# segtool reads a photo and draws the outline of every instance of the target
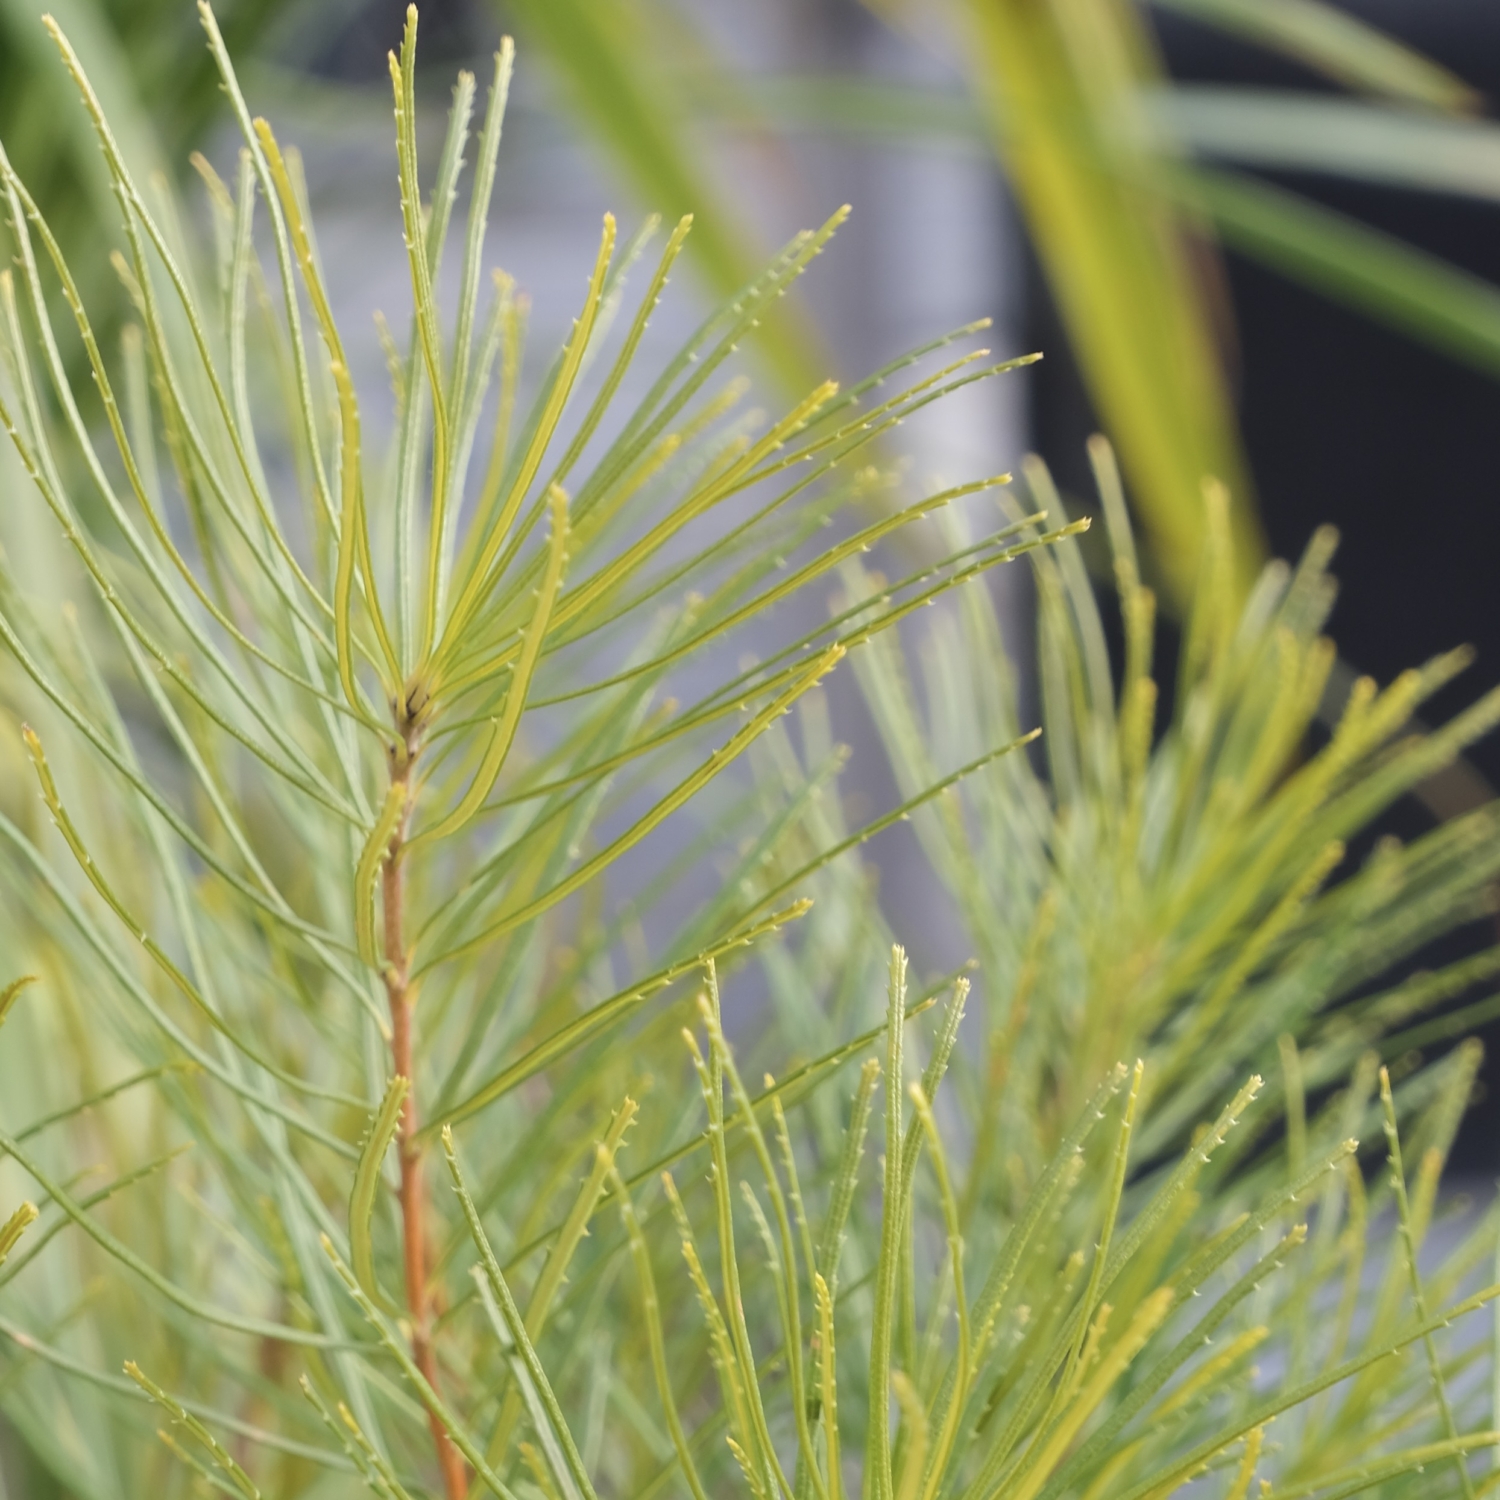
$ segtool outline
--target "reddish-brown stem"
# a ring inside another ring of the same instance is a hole
[[[412,1354],[417,1367],[434,1392],[439,1390],[439,1373],[431,1339],[430,1295],[426,1270],[426,1205],[421,1148],[416,1139],[419,1122],[413,1066],[412,1010],[414,997],[409,982],[409,957],[404,946],[404,845],[408,816],[404,813],[392,837],[382,875],[382,901],[384,925],[384,976],[392,1024],[393,1071],[412,1082],[406,1097],[398,1139],[405,1290],[411,1328]],[[467,1490],[466,1465],[435,1412],[429,1407],[428,1418],[447,1500],[463,1500]],[[408,736],[393,762],[392,779],[398,784],[410,778],[415,748]]]

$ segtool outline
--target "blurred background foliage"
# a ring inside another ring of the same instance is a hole
[[[596,142],[645,207],[671,218],[689,210],[698,217],[690,252],[713,295],[729,295],[748,278],[762,248],[732,178],[713,168],[704,135],[726,129],[793,138],[810,131],[980,140],[998,156],[1097,417],[1119,449],[1168,602],[1181,607],[1202,540],[1202,477],[1222,478],[1233,498],[1243,589],[1265,552],[1265,537],[1233,398],[1236,337],[1218,254],[1224,246],[1486,374],[1500,373],[1500,290],[1464,267],[1256,174],[1289,171],[1490,202],[1500,196],[1500,137],[1478,88],[1354,10],[1315,0],[1166,0],[1146,9],[1122,0],[868,0],[868,10],[907,47],[941,62],[934,83],[916,83],[843,66],[791,73],[749,65],[733,46],[733,6],[678,0],[437,0],[423,8],[429,67],[441,74],[455,55],[473,58],[504,27],[548,63],[559,104]],[[220,99],[191,6],[178,0],[65,0],[50,7],[78,43],[135,158],[180,173],[210,130]],[[0,3],[0,128],[54,223],[77,241],[107,188],[82,126],[61,103],[66,82],[37,21],[43,0]],[[380,77],[404,7],[393,0],[242,0],[224,7],[224,32],[237,56],[262,58],[285,79]],[[1218,31],[1292,65],[1298,88],[1171,82],[1156,32],[1182,22]],[[792,388],[820,375],[827,359],[816,326],[800,311],[769,320],[760,335],[765,359]],[[1449,33],[1459,9],[1451,3],[1422,10]],[[829,0],[798,0],[807,11],[848,9]]]
[[[204,43],[195,8],[178,0],[0,0],[0,135],[24,180],[36,184],[38,200],[70,252],[87,302],[103,278],[114,278],[106,257],[109,246],[98,242],[97,225],[117,219],[109,181],[89,121],[70,105],[75,93],[54,45],[39,21],[44,12],[54,15],[73,39],[92,76],[124,150],[139,170],[178,174],[188,171],[189,153],[203,144],[223,104],[218,75]],[[221,23],[230,46],[254,53],[277,18],[291,10],[286,0],[235,0],[221,7]]]

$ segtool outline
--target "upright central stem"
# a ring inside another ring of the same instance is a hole
[[[403,927],[405,892],[403,857],[410,810],[410,798],[391,839],[382,873],[384,944],[384,976],[391,1018],[394,1072],[410,1081],[398,1137],[405,1290],[410,1321],[413,1359],[433,1392],[439,1391],[439,1376],[431,1338],[431,1310],[426,1267],[426,1209],[421,1148],[416,1138],[419,1122],[413,1062],[412,991]],[[468,1486],[464,1462],[435,1412],[429,1407],[428,1418],[448,1500],[463,1500]],[[392,782],[409,787],[416,750],[414,736],[406,733],[392,760]]]

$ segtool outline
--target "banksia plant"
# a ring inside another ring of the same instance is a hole
[[[1493,1292],[1471,1282],[1495,1240],[1486,1218],[1434,1274],[1418,1259],[1478,1058],[1413,1059],[1419,1013],[1493,962],[1369,998],[1356,987],[1485,901],[1494,858],[1476,822],[1324,886],[1350,833],[1482,727],[1491,707],[1419,744],[1395,741],[1434,668],[1377,699],[1361,685],[1327,751],[1295,759],[1328,669],[1321,560],[1268,579],[1239,622],[1223,614],[1222,553],[1210,555],[1172,726],[1155,735],[1148,607],[1105,452],[1099,455],[1127,622],[1126,683],[1116,694],[1075,542],[1041,476],[979,536],[950,502],[1005,490],[1002,475],[912,499],[886,453],[893,428],[945,392],[1020,364],[946,351],[979,331],[963,328],[845,390],[827,382],[775,419],[741,410],[733,349],[820,252],[844,215],[800,237],[650,378],[638,377],[648,321],[691,227],[684,219],[627,297],[654,223],[621,247],[608,219],[577,318],[534,391],[522,391],[524,300],[483,258],[512,52],[500,51],[475,135],[476,81],[460,74],[434,184],[418,182],[414,10],[391,72],[412,315],[405,349],[388,336],[394,406],[380,415],[348,366],[295,152],[250,114],[208,6],[202,20],[244,140],[232,183],[200,162],[215,237],[204,255],[162,197],[138,187],[68,41],[53,27],[119,202],[124,333],[109,351],[28,188],[0,155],[13,265],[0,273],[0,409],[17,457],[0,598],[9,771],[0,827],[11,982],[0,1000],[0,1193],[0,1403],[62,1492],[558,1496],[748,1493],[760,1500],[1162,1495],[1204,1479],[1242,1497],[1273,1473],[1282,1494],[1479,1492],[1471,1456],[1495,1441],[1475,1349],[1442,1330]],[[968,971],[912,983],[859,860],[870,836],[911,816],[974,934],[984,1001],[965,1024]],[[983,577],[1022,554],[1040,560],[1047,776],[1029,762]],[[903,783],[900,804],[861,824],[845,823],[823,680],[850,655]],[[958,602],[933,630],[932,714],[910,697],[900,625],[928,604]],[[930,534],[891,578],[866,571],[862,555],[918,525]],[[1381,1143],[1390,1183],[1363,1177],[1355,1137]],[[437,281],[449,233],[464,240],[449,304]],[[1366,1265],[1385,1257],[1377,1298],[1361,1307]],[[735,1042],[733,994],[758,1017]]]
[[[659,697],[666,674],[734,650],[735,639],[861,550],[990,479],[867,519],[889,485],[858,456],[887,429],[946,389],[1003,369],[969,353],[893,395],[865,399],[893,370],[842,393],[830,381],[772,422],[737,412],[741,386],[714,380],[737,342],[818,254],[843,215],[797,239],[734,304],[709,319],[631,407],[619,395],[690,224],[676,225],[614,343],[608,330],[653,225],[622,248],[608,218],[581,310],[528,412],[517,403],[525,309],[502,276],[482,311],[484,235],[512,57],[500,51],[478,137],[455,319],[440,317],[436,279],[468,143],[475,84],[461,77],[435,184],[425,197],[416,177],[414,12],[393,70],[402,214],[415,305],[408,350],[394,358],[395,420],[377,454],[333,316],[294,154],[247,111],[210,10],[202,19],[245,138],[235,183],[203,167],[220,253],[206,269],[130,175],[74,52],[54,26],[116,190],[127,247],[116,266],[137,320],[107,360],[54,237],[9,163],[1,163],[18,270],[4,272],[5,421],[25,470],[73,553],[37,591],[33,557],[7,575],[3,623],[23,739],[55,836],[19,806],[6,828],[41,992],[70,990],[91,1033],[108,993],[111,1039],[89,1063],[107,1074],[122,1050],[215,1166],[217,1207],[260,1225],[236,1295],[211,1310],[208,1267],[165,1275],[102,1226],[20,1138],[5,1149],[104,1254],[125,1254],[175,1310],[251,1341],[244,1364],[342,1345],[343,1287],[319,1248],[326,1234],[380,1316],[398,1316],[446,1491],[459,1494],[476,1463],[449,1434],[452,1387],[437,1350],[443,1249],[427,1163],[441,1125],[479,1118],[560,1060],[581,1059],[706,956],[743,949],[802,911],[798,896],[720,900],[596,1006],[579,1003],[617,961],[624,919],[589,910],[606,872],[695,797],[858,642],[955,584],[1035,546],[1015,529],[928,572],[871,619],[815,624],[686,705]],[[832,547],[791,569],[806,538],[858,500],[866,518]],[[98,410],[87,409],[65,381],[65,324],[92,366]],[[380,1427],[362,1376],[342,1397],[372,1433]],[[394,1142],[396,1224],[385,1234],[382,1160]],[[258,381],[279,370],[285,403],[264,411]],[[263,275],[257,213],[282,300],[278,314]],[[645,862],[630,877],[669,886],[676,872]]]

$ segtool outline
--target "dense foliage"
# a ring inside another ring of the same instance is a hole
[[[60,31],[122,213],[125,332],[107,355],[44,216],[1,156],[15,267],[0,273],[0,410],[21,464],[0,592],[9,768],[0,827],[11,984],[0,1001],[0,1192],[23,1204],[0,1235],[0,1403],[67,1494],[277,1494],[711,1494],[909,1500],[1167,1495],[1205,1471],[1231,1497],[1274,1475],[1277,1495],[1477,1493],[1491,1431],[1485,1344],[1457,1316],[1483,1304],[1497,1216],[1471,1222],[1436,1266],[1423,1260],[1443,1162],[1475,1079],[1472,1045],[1425,1065],[1418,1052],[1493,1006],[1434,1021],[1425,1013],[1500,969],[1494,953],[1382,988],[1391,966],[1489,906],[1500,850],[1493,807],[1346,870],[1345,842],[1494,721],[1496,695],[1438,733],[1411,734],[1413,708],[1462,664],[1444,658],[1380,691],[1356,681],[1326,746],[1306,748],[1332,670],[1327,537],[1293,571],[1273,564],[1240,610],[1224,495],[1208,487],[1205,554],[1169,722],[1158,727],[1152,618],[1109,449],[1094,452],[1125,630],[1118,683],[1082,554],[1039,467],[1014,501],[1002,475],[913,499],[886,446],[897,423],[948,391],[1011,369],[946,337],[846,391],[824,383],[780,418],[742,412],[733,349],[824,246],[843,215],[800,237],[645,383],[647,324],[691,225],[678,223],[632,305],[624,288],[656,225],[621,248],[607,220],[582,309],[527,410],[520,399],[524,301],[482,258],[512,55],[500,52],[475,141],[475,80],[461,75],[435,184],[420,191],[414,109],[415,13],[391,72],[413,312],[406,350],[391,340],[392,434],[347,367],[294,153],[248,111],[208,7],[202,17],[245,139],[234,183],[203,169],[217,252],[207,256],[133,178]],[[861,857],[869,837],[909,817],[973,947],[978,967],[916,982]],[[875,820],[849,822],[824,679],[837,668],[857,676],[903,799]],[[985,574],[1025,554],[1036,567],[1043,738],[1027,732]],[[450,302],[436,285],[448,235],[464,236]],[[472,143],[467,221],[452,213]],[[862,560],[884,542],[892,577]]]

